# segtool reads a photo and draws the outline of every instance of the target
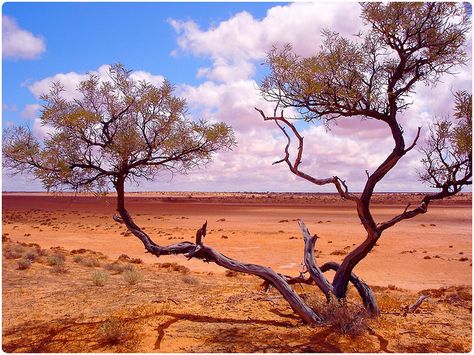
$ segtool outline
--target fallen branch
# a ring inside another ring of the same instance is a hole
[[[405,316],[409,313],[414,313],[421,305],[427,298],[428,300],[428,296],[424,295],[421,295],[417,301],[412,305],[408,307],[408,306],[406,307],[404,315]]]
[[[139,227],[134,223],[127,210],[123,207],[119,207],[118,210],[121,218],[113,218],[118,222],[124,223],[127,227],[137,238],[141,240],[146,250],[150,253],[158,257],[162,255],[173,255],[182,254],[189,258],[194,258],[202,260],[205,262],[212,262],[227,269],[260,277],[268,283],[274,286],[286,300],[297,314],[308,324],[318,324],[323,320],[314,310],[309,307],[293,289],[287,281],[286,277],[277,273],[269,267],[253,264],[246,264],[230,258],[222,254],[216,250],[208,246],[203,245],[201,238],[195,238],[202,243],[198,244],[185,241],[180,243],[167,246],[161,246],[157,244]],[[203,236],[206,235],[207,221],[197,233]]]

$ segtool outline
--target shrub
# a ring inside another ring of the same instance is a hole
[[[38,257],[38,252],[34,249],[32,250],[31,250],[26,253],[25,258],[31,261],[31,262],[35,261]]]
[[[76,263],[81,263],[81,262],[83,259],[84,258],[80,255],[74,255],[73,260]]]
[[[30,268],[32,264],[31,260],[26,258],[23,258],[18,261],[18,269],[21,270],[25,270]]]
[[[18,253],[14,251],[15,250],[9,248],[5,248],[3,251],[3,255],[5,259],[18,259],[22,257],[22,253]]]
[[[125,265],[121,263],[115,262],[111,263],[109,263],[104,265],[104,267],[105,269],[114,273],[122,273],[128,265]]]
[[[361,305],[339,300],[332,298],[328,304],[325,298],[323,299],[312,295],[308,295],[305,297],[307,302],[323,319],[324,323],[331,327],[333,331],[344,335],[357,336],[363,334],[369,327],[368,323],[371,316]]]
[[[123,342],[133,337],[133,332],[131,329],[127,329],[126,325],[121,320],[115,319],[109,319],[104,322],[99,329],[99,334],[102,340],[106,343],[111,345],[115,345]]]
[[[98,259],[96,258],[82,258],[82,259],[80,262],[81,265],[88,267],[99,267],[100,265],[100,263]]]
[[[64,263],[59,263],[61,264],[57,264],[53,265],[51,271],[54,273],[67,273],[68,271],[65,266]]]
[[[101,270],[97,270],[93,272],[91,276],[92,281],[95,286],[104,286],[106,282],[107,282],[109,277],[108,273],[105,272]]]
[[[182,277],[182,281],[187,284],[195,286],[199,284],[200,283],[199,279],[198,279],[194,277],[189,275],[186,275]]]
[[[134,285],[138,283],[143,280],[143,276],[141,272],[132,267],[131,269],[125,269],[122,275],[124,280],[130,285]]]
[[[51,266],[59,266],[64,264],[65,260],[65,256],[62,254],[54,254],[54,255],[47,257],[46,262],[47,260],[47,264]]]

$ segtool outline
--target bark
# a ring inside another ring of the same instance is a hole
[[[303,221],[299,220],[299,225],[301,230],[303,234],[305,244],[304,253],[304,263],[309,273],[311,278],[326,296],[329,301],[333,292],[333,287],[329,281],[326,278],[321,270],[317,265],[314,253],[315,244],[317,240],[317,235],[311,236],[309,231]]]
[[[368,312],[374,316],[376,316],[380,314],[376,299],[371,289],[362,279],[358,278],[355,274],[351,272],[349,278],[349,280],[356,288],[363,302],[364,306]],[[340,267],[339,263],[333,262],[327,262],[321,266],[321,271],[324,272],[331,270],[333,270],[337,272]]]
[[[183,242],[167,246],[161,246],[152,241],[150,237],[139,227],[134,223],[131,217],[125,208],[124,199],[124,178],[119,178],[115,184],[118,196],[117,210],[120,216],[114,216],[115,220],[126,225],[129,230],[141,241],[148,252],[158,257],[162,255],[182,254],[190,258],[196,258],[208,262],[212,262],[227,269],[248,274],[256,275],[275,287],[287,301],[295,312],[308,324],[317,324],[321,322],[322,318],[308,306],[304,302],[292,288],[286,280],[284,276],[278,274],[270,268],[254,264],[247,264],[232,259],[224,255],[212,248],[201,244],[197,244],[189,242]],[[205,233],[206,223],[201,229],[201,233]]]
[[[407,305],[404,315],[405,316],[409,313],[414,313],[425,300],[429,297],[425,295],[421,295],[417,301],[412,305],[408,307]]]
[[[340,266],[335,270],[336,274],[333,281],[334,293],[337,298],[345,298],[348,284],[351,280],[352,276],[352,272],[355,266],[362,260],[366,257],[368,253],[372,250],[376,243],[377,239],[369,237],[367,239],[350,253],[346,256]]]

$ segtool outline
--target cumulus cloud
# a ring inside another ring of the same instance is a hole
[[[199,181],[213,181],[213,187],[222,186],[232,190],[323,191],[333,191],[333,186],[316,187],[291,174],[283,163],[272,167],[272,162],[282,157],[286,139],[278,128],[270,122],[263,122],[260,116],[252,107],[257,106],[268,113],[272,113],[272,106],[261,99],[255,77],[258,72],[256,64],[260,63],[272,46],[290,43],[299,55],[306,56],[314,54],[321,44],[321,30],[327,28],[338,32],[347,37],[356,34],[363,27],[359,5],[355,3],[311,4],[295,3],[271,8],[263,19],[257,19],[247,12],[241,12],[207,29],[202,29],[194,21],[169,21],[178,34],[178,46],[181,51],[211,60],[212,66],[198,69],[197,76],[208,80],[196,86],[182,85],[180,91],[195,112],[207,119],[227,122],[237,131],[238,147],[231,153],[219,153],[213,163],[203,172],[196,172],[186,177],[195,184]],[[324,126],[316,124],[298,124],[298,128],[304,137],[305,153],[301,169],[316,177],[339,176],[347,181],[352,191],[361,191],[367,178],[366,171],[373,172],[393,149],[393,141],[386,123],[356,118],[342,118],[328,130]],[[414,104],[400,115],[400,122],[404,129],[407,145],[411,144],[420,125],[422,129],[421,143],[435,119],[452,113],[453,100],[452,91],[471,88],[471,61],[467,66],[460,68],[457,76],[444,75],[437,87],[426,87],[422,84],[417,85],[414,93],[409,99]],[[379,191],[396,190],[419,190],[424,188],[418,181],[416,169],[422,156],[415,148],[405,156],[379,186]],[[471,47],[470,38],[467,47]],[[235,188],[229,188],[233,182]]]
[[[80,95],[76,90],[80,82],[88,78],[88,73],[67,72],[69,73],[60,73],[29,84],[27,86],[31,93],[38,99],[44,94],[48,93],[53,83],[60,81],[64,88],[63,97],[70,100],[76,98]],[[145,80],[157,86],[158,86],[163,82],[164,77],[160,75],[156,75],[143,71],[135,71],[131,73],[131,78],[138,81]],[[89,73],[98,75],[100,80],[105,81],[110,81],[109,72],[110,65],[101,65],[97,70],[91,71]]]
[[[339,31],[341,34],[350,36],[356,34],[360,29],[362,22],[359,17],[360,9],[358,3],[295,3],[285,6],[276,6],[268,10],[265,18],[260,20],[253,17],[250,13],[243,11],[220,23],[216,26],[203,31],[193,20],[187,21],[171,20],[170,23],[178,34],[178,45],[182,51],[205,57],[210,57],[213,63],[211,68],[201,68],[198,74],[212,80],[227,82],[227,81],[251,78],[255,71],[255,61],[261,61],[269,50],[275,45],[292,44],[295,52],[301,55],[311,55],[321,44],[321,30],[328,28]]]
[[[46,46],[42,37],[33,35],[32,33],[19,27],[14,19],[6,15],[2,15],[2,32],[3,54],[3,58],[20,59],[37,59],[45,50]]]

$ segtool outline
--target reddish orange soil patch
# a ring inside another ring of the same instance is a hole
[[[215,266],[177,256],[157,258],[144,253],[141,244],[111,219],[114,209],[114,197],[98,199],[92,196],[46,196],[42,194],[3,194],[3,234],[13,241],[4,243],[14,249],[15,242],[36,243],[51,253],[62,252],[65,256],[65,273],[54,273],[45,256],[26,270],[18,270],[18,259],[3,257],[3,347],[5,351],[93,352],[126,351],[151,352],[323,352],[328,351],[463,352],[471,349],[471,198],[468,194],[432,207],[426,215],[397,225],[384,235],[375,249],[356,269],[356,273],[375,289],[382,311],[381,318],[370,323],[370,329],[359,336],[340,335],[328,326],[305,327],[277,293],[262,293],[259,279],[249,276],[226,277],[223,270]],[[320,236],[317,246],[320,262],[339,259],[364,237],[350,202],[341,202],[332,195],[178,194],[130,194],[127,203],[137,222],[160,244],[174,243],[184,239],[192,240],[196,229],[208,219],[210,234],[203,240],[232,258],[270,266],[286,274],[298,274],[304,245],[295,219],[302,218],[312,232]],[[415,203],[420,196],[406,195],[376,196],[374,213],[377,219],[385,220],[402,211],[409,201]],[[142,258],[146,263],[134,265],[144,279],[136,285],[128,285],[121,273],[106,267],[124,253],[133,258]],[[403,317],[403,307],[415,302],[421,291],[431,297],[417,312]],[[81,248],[91,249],[104,255],[85,252],[86,258],[96,258],[98,263],[78,262],[77,254],[68,251]],[[109,274],[105,287],[94,286],[91,277],[92,271],[103,271]],[[297,287],[297,291],[309,295],[316,293],[312,286]],[[108,338],[111,329],[120,335],[116,344]],[[56,245],[65,249],[48,250]]]

